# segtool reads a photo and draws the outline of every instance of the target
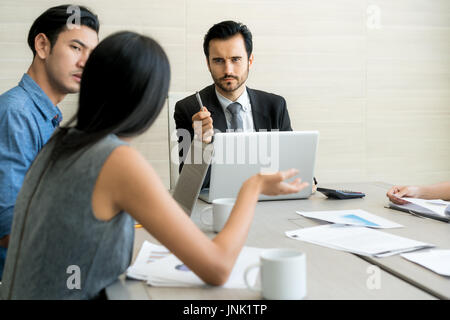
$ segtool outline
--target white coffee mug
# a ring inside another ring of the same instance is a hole
[[[235,198],[219,198],[221,199],[216,199],[212,201],[212,206],[204,208],[201,214],[200,219],[202,223],[207,226],[212,226],[215,232],[220,232],[223,228],[229,217],[236,200]],[[211,210],[208,212],[211,212],[212,207],[212,223],[209,223],[204,220],[207,210]]]
[[[250,290],[256,291],[260,291],[262,295],[265,299],[276,300],[300,300],[305,298],[307,293],[306,272],[306,254],[292,249],[267,249],[260,255],[260,263],[249,266],[244,273],[244,279],[247,286]],[[248,283],[248,273],[255,268],[260,268],[261,284],[261,288],[258,289]]]

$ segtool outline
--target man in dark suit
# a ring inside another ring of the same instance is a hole
[[[262,91],[248,88],[245,84],[253,62],[252,45],[252,34],[245,25],[231,21],[224,21],[213,26],[205,36],[203,45],[208,67],[214,82],[215,83],[199,91],[203,104],[201,109],[194,94],[176,103],[174,115],[180,146],[188,133],[190,138],[189,145],[195,134],[206,143],[211,143],[214,131],[226,132],[230,130],[253,131],[269,130],[292,131],[285,99],[280,96]],[[180,157],[182,163],[188,151],[180,147]],[[205,180],[204,187],[209,186],[209,170]]]

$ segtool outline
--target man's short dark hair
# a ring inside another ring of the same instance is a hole
[[[52,49],[56,42],[59,34],[67,29],[67,23],[75,22],[77,20],[69,21],[75,12],[67,8],[71,7],[79,9],[80,16],[79,23],[90,28],[98,34],[100,25],[97,16],[85,7],[72,5],[61,5],[59,6],[53,7],[47,10],[38,17],[31,26],[28,36],[28,44],[33,53],[33,58],[36,54],[35,45],[35,37],[40,33],[45,34],[49,40]]]
[[[220,39],[225,40],[239,33],[243,36],[246,49],[248,57],[250,57],[253,48],[252,39],[252,35],[250,31],[247,26],[239,22],[229,21],[224,21],[214,25],[214,26],[210,28],[204,38],[203,48],[205,54],[208,59],[209,57],[209,44],[211,40],[216,39]]]

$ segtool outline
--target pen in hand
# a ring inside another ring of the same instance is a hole
[[[200,109],[200,111],[202,111],[203,105],[200,95],[198,91],[196,91],[196,96]]]
[[[203,131],[203,127],[202,129],[200,125],[199,129],[201,134],[197,134],[197,136],[201,136],[200,135],[202,136],[201,142],[202,141],[205,143],[209,143],[212,141],[212,137],[213,133],[211,124],[206,124],[208,123],[205,124],[206,128],[211,125],[211,129],[212,133],[211,135],[208,131],[210,129],[204,129],[206,130],[204,134],[202,131]],[[200,94],[197,90],[196,93],[196,97],[198,104],[200,108],[199,112],[208,112],[207,108],[203,105],[200,95]],[[199,121],[200,122],[205,121],[206,118]],[[206,137],[203,135],[206,134]],[[212,119],[210,122],[212,123]],[[195,132],[195,127],[194,130]]]

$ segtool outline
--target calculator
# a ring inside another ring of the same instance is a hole
[[[340,190],[332,189],[322,188],[318,187],[317,190],[325,195],[330,198],[339,199],[344,199],[361,198],[365,196],[365,194],[361,192],[352,191],[348,190]]]

